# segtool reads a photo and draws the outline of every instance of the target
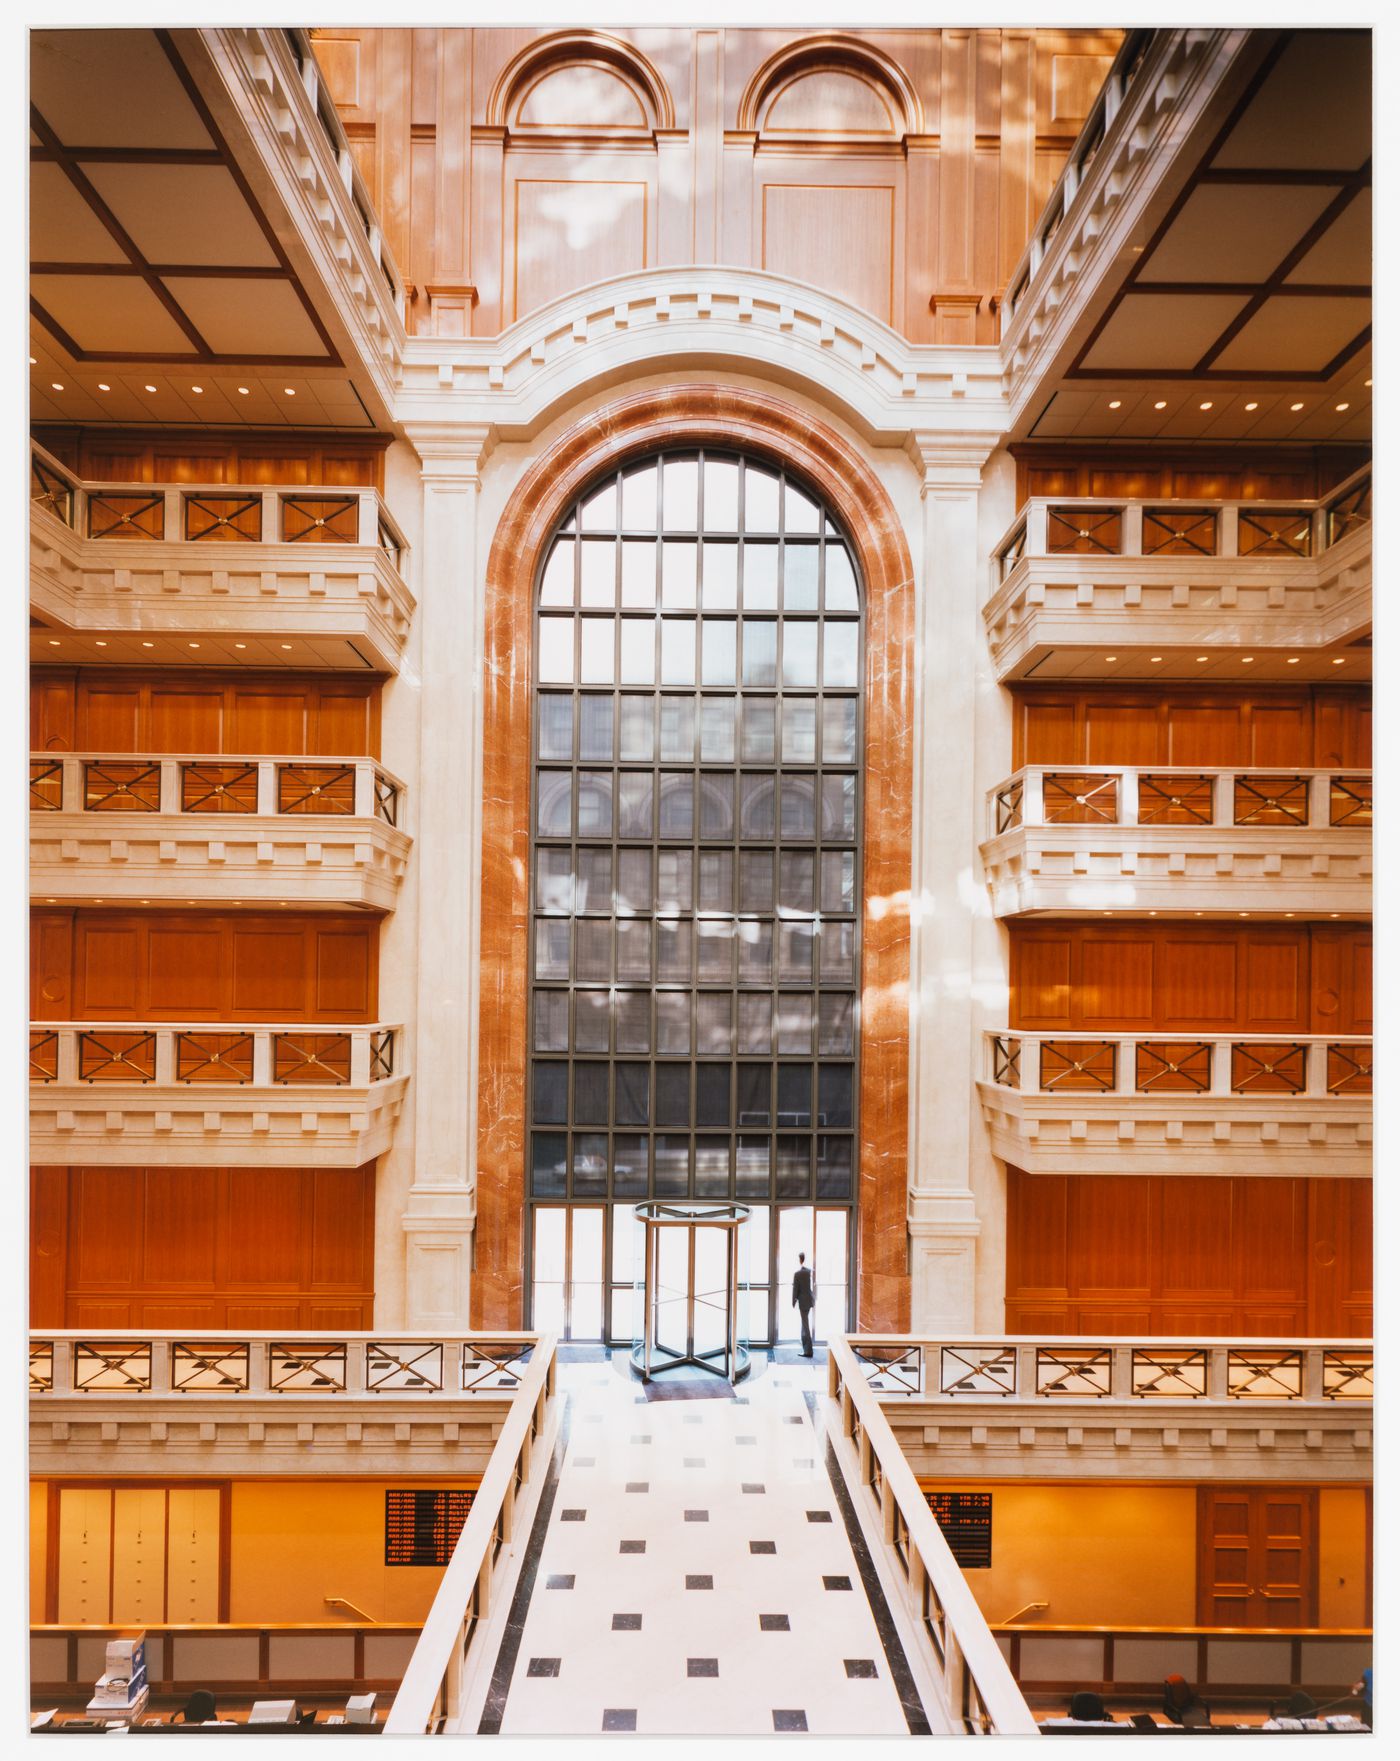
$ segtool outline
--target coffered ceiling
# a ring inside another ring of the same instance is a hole
[[[214,120],[196,79],[169,32],[143,29],[38,30],[31,35],[30,188],[31,416],[38,421],[136,421],[368,426],[369,417],[314,301]]]
[[[1371,203],[1371,46],[1366,31],[1278,32],[1221,114],[1182,146],[1180,174],[1103,283],[1029,430],[1036,438],[1073,435],[1359,441],[1370,435]]]

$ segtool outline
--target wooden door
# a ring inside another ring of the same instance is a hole
[[[1315,1626],[1317,1603],[1317,1491],[1313,1487],[1201,1487],[1198,1496],[1198,1624],[1206,1626],[1283,1628]]]

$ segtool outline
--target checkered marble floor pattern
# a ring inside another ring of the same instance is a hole
[[[804,1393],[825,1383],[825,1369],[757,1364],[736,1398],[646,1400],[620,1354],[613,1364],[565,1365],[559,1387],[570,1396],[568,1441],[549,1507],[542,1550],[524,1578],[481,1721],[482,1733],[553,1735],[631,1732],[656,1735],[809,1733],[854,1736],[923,1734],[928,1728],[883,1604],[872,1610]]]

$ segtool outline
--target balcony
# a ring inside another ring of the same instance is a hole
[[[185,1166],[358,1166],[388,1151],[407,1087],[402,1028],[383,1025],[146,1024],[84,1022],[35,1024],[30,1031],[30,1161],[39,1164],[107,1165],[158,1160]]]
[[[542,1341],[537,1334],[301,1333],[86,1333],[65,1330],[31,1335],[29,1379],[30,1468],[37,1475],[203,1472],[237,1476],[327,1472],[373,1475],[486,1473],[494,1447]]]
[[[882,1410],[914,1473],[940,1479],[1080,1479],[1088,1477],[1193,1481],[1240,1478],[1331,1484],[1366,1482],[1372,1471],[1373,1348],[1370,1340],[968,1336],[952,1338],[860,1335],[832,1352],[832,1382],[860,1374],[879,1397]]]
[[[1114,909],[1171,913],[1289,910],[1299,916],[1366,915],[1371,909],[1372,780],[1370,771],[1301,770],[1274,772],[1197,767],[1026,766],[987,794],[988,839],[979,846],[995,915],[1068,915]]]
[[[30,588],[32,611],[54,627],[114,639],[142,629],[198,639],[210,649],[203,659],[228,659],[219,648],[239,636],[270,638],[280,664],[279,640],[313,645],[314,664],[397,672],[416,602],[406,583],[407,545],[377,491],[365,488],[112,484],[82,481],[36,444],[31,449]]]
[[[30,759],[30,893],[54,902],[80,902],[96,895],[108,901],[143,902],[173,892],[199,903],[351,904],[384,911],[394,909],[412,842],[405,829],[406,793],[403,784],[372,759],[166,755],[157,756],[38,753]]]
[[[1271,1040],[1162,1032],[1132,1035],[1035,1034],[1003,1031],[986,1034],[986,1067],[977,1087],[994,1154],[1029,1173],[1086,1173],[1369,1176],[1371,1169],[1371,1041],[1357,1037],[1288,1035]]]
[[[1247,501],[1158,502],[1101,498],[1031,498],[993,552],[989,596],[983,612],[998,679],[1069,677],[1083,660],[1084,649],[1126,651],[1113,677],[1211,678],[1189,650],[1205,648],[1207,664],[1219,664],[1220,651],[1285,650],[1299,658],[1295,667],[1262,655],[1255,675],[1298,679],[1336,677],[1333,660],[1347,660],[1349,679],[1367,674],[1367,650],[1335,654],[1369,630],[1371,615],[1371,478],[1363,469],[1323,499],[1297,502]]]

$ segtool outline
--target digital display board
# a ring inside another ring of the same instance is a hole
[[[931,1511],[937,1521],[957,1563],[964,1568],[990,1568],[992,1561],[992,1497],[991,1493],[927,1492],[926,1496]]]
[[[396,1489],[385,1492],[385,1565],[390,1566],[446,1566],[476,1495],[472,1490]]]

